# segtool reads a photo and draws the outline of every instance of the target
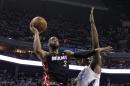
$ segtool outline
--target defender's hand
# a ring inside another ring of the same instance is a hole
[[[91,14],[93,14],[94,8],[93,6],[91,9]]]
[[[90,23],[94,23],[94,19],[93,15],[94,7],[91,8],[90,19]]]
[[[96,50],[96,52],[102,53],[111,52],[109,51],[113,50],[111,46],[107,46],[109,47],[98,48],[94,49]]]

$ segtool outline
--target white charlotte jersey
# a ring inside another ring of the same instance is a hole
[[[78,75],[77,79],[76,77],[77,82],[76,86],[99,86],[100,79],[100,75],[102,74],[98,74],[93,71],[90,67],[85,67]]]

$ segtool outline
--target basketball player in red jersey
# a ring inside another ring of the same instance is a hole
[[[34,34],[34,40],[33,45],[34,51],[37,56],[42,62],[44,71],[43,78],[42,86],[54,86],[52,82],[53,81],[54,81],[56,85],[57,84],[56,86],[67,86],[68,75],[69,71],[69,67],[67,62],[68,62],[69,57],[73,57],[72,56],[76,58],[80,58],[80,57],[84,58],[89,57],[93,55],[96,55],[97,52],[101,53],[102,52],[110,51],[111,49],[111,47],[96,48],[96,49],[88,51],[79,52],[75,52],[68,50],[63,51],[65,52],[59,52],[59,41],[57,37],[52,37],[48,40],[48,44],[49,52],[46,51],[42,49],[38,30],[34,27],[32,26],[34,25],[30,25],[30,28],[31,30]]]
[[[93,56],[93,58],[89,65],[87,66],[81,71],[76,79],[77,83],[76,86],[99,86],[101,72],[101,68],[102,62],[100,52],[97,52],[95,56]],[[93,12],[94,8],[94,6],[91,10],[90,18],[91,28],[92,42],[92,48],[94,49],[95,48],[99,48],[99,45],[98,32],[97,32],[94,20]]]

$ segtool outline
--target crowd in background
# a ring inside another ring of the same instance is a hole
[[[25,73],[19,73],[18,76],[13,75],[13,73],[9,72],[5,69],[6,70],[0,70],[0,86],[41,86],[41,79],[39,75],[37,74],[39,73],[34,73],[36,74],[29,77],[25,75],[23,74]]]
[[[50,17],[45,17],[48,23],[48,27],[47,31],[42,34],[41,37],[41,41],[45,43],[48,41],[49,37],[53,36],[57,36],[60,40],[61,46],[69,47],[73,47],[90,49],[91,47],[91,40],[90,29],[90,25],[85,23],[83,24],[81,24],[71,19],[65,17],[61,15],[58,15],[60,16],[49,18]],[[21,11],[15,10],[4,10],[1,12],[0,13],[0,32],[1,32],[0,36],[2,36],[14,39],[21,41],[32,42],[33,40],[33,35],[29,29],[29,24],[32,18],[38,15],[44,16],[40,13],[36,13],[32,11],[28,11],[27,9],[25,10],[19,10]],[[130,31],[128,27],[117,26],[113,25],[97,25],[97,29],[99,33],[100,45],[103,46],[109,45],[113,46],[114,50],[117,51],[123,51],[127,52],[129,51],[129,47],[127,45],[129,44],[129,40],[130,34],[129,36]]]

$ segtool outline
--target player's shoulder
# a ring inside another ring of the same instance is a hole
[[[65,50],[62,52],[73,52],[70,50]]]
[[[74,54],[74,52],[70,50],[65,50],[63,51],[65,55],[69,55],[70,56]]]
[[[43,57],[47,57],[49,54],[49,52],[42,50],[42,54],[43,52],[45,56]]]

